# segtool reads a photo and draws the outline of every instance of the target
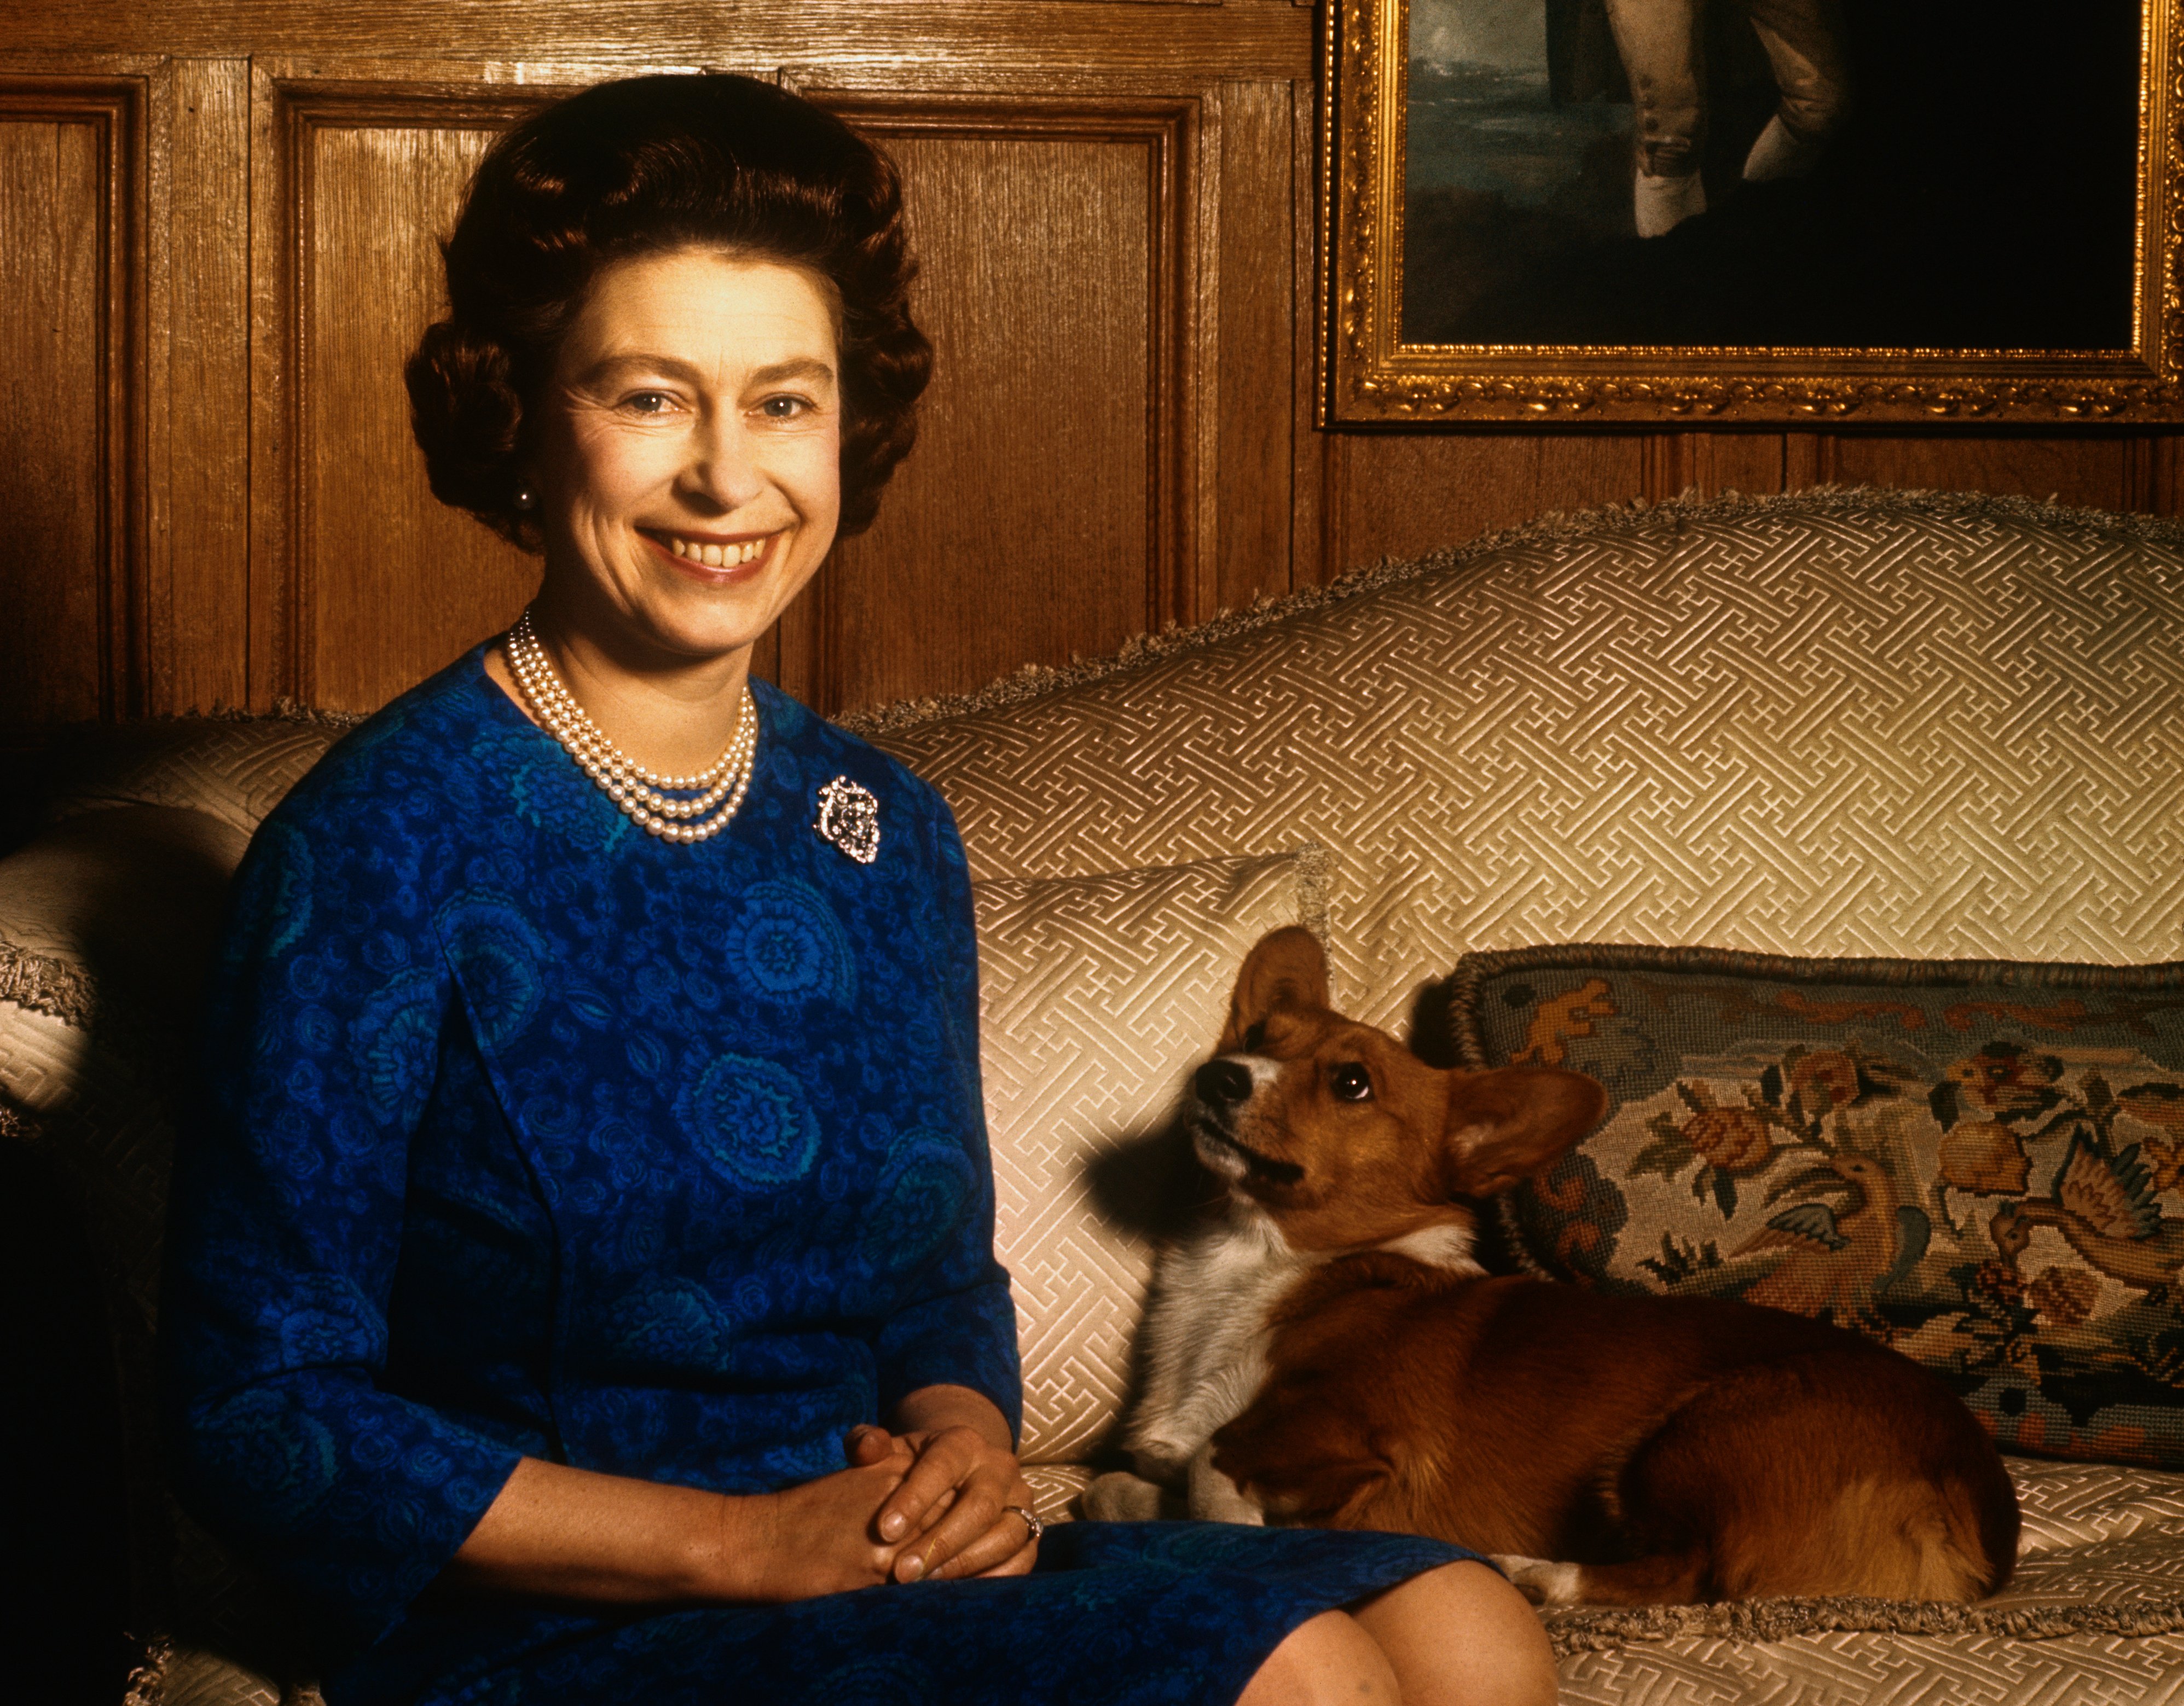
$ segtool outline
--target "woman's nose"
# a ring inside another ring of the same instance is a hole
[[[691,457],[680,482],[687,495],[726,514],[750,503],[763,490],[764,480],[744,435],[731,425],[706,425],[691,440]]]

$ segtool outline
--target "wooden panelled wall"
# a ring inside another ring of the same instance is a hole
[[[34,724],[300,702],[368,709],[514,616],[536,566],[430,498],[407,433],[399,364],[439,301],[437,251],[469,170],[496,128],[557,91],[634,69],[721,66],[784,79],[880,136],[905,165],[924,271],[917,300],[940,353],[922,438],[871,534],[844,545],[762,652],[762,666],[822,709],[967,688],[1027,661],[1052,662],[1550,511],[1696,489],[1770,492],[1836,481],[1974,488],[2173,514],[2181,486],[2167,436],[1655,431],[1327,435],[1312,425],[1318,10],[1295,0],[0,0],[0,723]]]

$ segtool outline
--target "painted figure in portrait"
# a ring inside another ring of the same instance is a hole
[[[1406,343],[1991,350],[2122,350],[2131,344],[2141,9],[2137,0],[1409,0],[1402,336]]]

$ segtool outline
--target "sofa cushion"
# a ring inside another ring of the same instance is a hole
[[[991,880],[974,884],[980,968],[983,1072],[997,1194],[997,1253],[1012,1276],[1024,1366],[1023,1459],[1034,1465],[1081,1463],[1112,1430],[1130,1384],[1132,1342],[1150,1277],[1151,1238],[1173,1195],[1175,1148],[1164,1141],[1179,1092],[1217,1039],[1237,970],[1252,943],[1276,927],[1317,921],[1323,855],[1312,847],[1282,853],[1050,881]]]
[[[17,1128],[80,1197],[119,1320],[131,1336],[149,1334],[158,1275],[160,1225],[172,1142],[164,1098],[171,1090],[228,880],[247,838],[220,820],[180,808],[136,806],[61,823],[0,863],[8,903],[0,914],[0,1101],[30,1115]]]
[[[2176,525],[1985,497],[1865,491],[1680,503],[1553,520],[1048,675],[1022,675],[961,703],[894,707],[859,725],[940,787],[956,810],[978,876],[1059,875],[1321,842],[1332,854],[1331,945],[1338,999],[1362,1019],[1399,1019],[1414,987],[1469,950],[1547,941],[1701,942],[1769,953],[2149,962],[2184,952],[2184,532]]]
[[[1832,1320],[1888,1343],[1938,1372],[2008,1448],[2184,1468],[2184,963],[2141,968],[1981,963],[1798,960],[1697,949],[1552,947],[1466,956],[1449,981],[1451,1033],[1471,1064],[1567,1065],[1600,1079],[1613,1099],[1603,1125],[1545,1173],[1501,1199],[1505,1225],[1525,1264],[1559,1278],[1611,1289],[1730,1296]]]
[[[58,755],[70,778],[46,809],[50,820],[123,806],[176,807],[208,814],[248,835],[344,731],[360,720],[349,714],[291,712],[262,717],[209,718],[136,724],[122,729],[87,731],[64,739],[64,747],[80,743],[81,750]]]
[[[224,817],[177,803],[141,803],[118,797],[60,820],[0,864],[0,1142],[26,1145],[68,1197],[87,1235],[114,1354],[131,1514],[134,1616],[145,1629],[181,1623],[195,1631],[233,1633],[261,1648],[270,1622],[261,1587],[164,1499],[153,1420],[152,1352],[176,1090],[228,881],[247,842],[247,831]]]

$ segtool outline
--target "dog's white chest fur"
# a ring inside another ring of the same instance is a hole
[[[1268,1218],[1248,1209],[1233,1209],[1195,1236],[1166,1248],[1160,1256],[1145,1329],[1145,1386],[1125,1438],[1141,1481],[1134,1489],[1122,1485],[1135,1477],[1103,1476],[1104,1497],[1089,1500],[1092,1509],[1108,1504],[1115,1515],[1155,1515],[1158,1487],[1184,1494],[1191,1516],[1256,1524],[1262,1514],[1211,1466],[1211,1435],[1248,1406],[1265,1377],[1268,1317],[1276,1301],[1316,1260],[1295,1251]]]
[[[1162,1254],[1154,1300],[1146,1324],[1146,1389],[1128,1440],[1142,1472],[1156,1479],[1170,1480],[1217,1429],[1247,1406],[1264,1377],[1268,1317],[1274,1303],[1304,1272],[1310,1260],[1294,1253],[1273,1223],[1256,1214],[1236,1214]]]

